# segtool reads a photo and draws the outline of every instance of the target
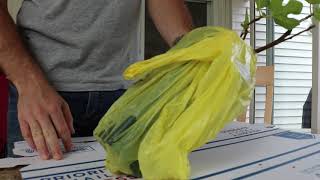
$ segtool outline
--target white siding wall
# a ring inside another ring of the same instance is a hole
[[[310,33],[305,33],[287,42],[286,42],[276,46],[274,59],[275,67],[275,79],[274,102],[274,124],[284,127],[295,128],[300,128],[302,120],[302,108],[311,87],[312,75],[312,37]],[[242,28],[240,25],[244,18],[246,7],[249,7],[249,1],[243,0],[235,0],[233,10],[233,27],[236,31],[240,32]],[[263,122],[265,103],[265,87],[256,87],[256,103],[255,119],[258,124]],[[257,47],[265,45],[266,41],[266,21],[259,21],[256,26],[256,45]],[[266,66],[266,59],[265,52],[263,52],[258,55],[258,66]],[[275,25],[275,38],[278,38],[285,30]],[[298,18],[304,17],[308,13],[309,9],[305,1],[299,0],[304,2],[305,6],[303,10],[305,14]],[[309,26],[309,23],[303,23],[298,29],[298,31]]]
[[[301,127],[302,119],[302,112],[303,106],[312,85],[312,34],[309,31],[287,42],[281,44],[275,48],[275,56],[274,60],[275,66],[275,85],[274,108],[274,123],[280,126],[291,128],[297,128]],[[309,7],[305,0],[298,0],[304,3],[303,15],[297,17],[300,19],[308,15],[309,11]],[[285,30],[275,25],[275,38],[279,37]],[[311,24],[311,21],[301,24],[295,32],[305,29]]]

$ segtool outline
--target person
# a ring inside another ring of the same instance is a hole
[[[67,0],[24,0],[17,18],[17,27],[7,11],[7,0],[0,0],[0,68],[10,82],[10,90],[8,120],[9,142],[8,149],[12,149],[12,142],[19,140],[23,137],[32,148],[36,149],[42,159],[63,159],[63,154],[59,142],[60,137],[66,150],[70,151],[72,147],[71,136],[91,136],[99,121],[114,101],[121,96],[130,84],[122,79],[122,73],[127,66],[135,62],[138,58],[138,51],[136,47],[141,0],[99,0],[89,1]],[[177,39],[192,29],[192,19],[185,5],[183,0],[147,0],[146,2],[150,15],[161,35],[171,47]],[[21,130],[21,136],[19,130],[19,126]]]
[[[308,95],[306,100],[303,106],[302,123],[302,128],[309,128],[310,130],[311,126],[312,109],[312,88],[311,88]]]

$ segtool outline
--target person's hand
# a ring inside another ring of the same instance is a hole
[[[63,158],[62,151],[59,142],[59,138],[61,138],[66,150],[70,151],[72,147],[71,137],[71,133],[74,133],[73,123],[73,119],[68,105],[48,83],[41,83],[38,82],[34,83],[27,83],[17,88],[19,96],[18,99],[18,117],[22,134],[24,138],[32,148],[37,150],[41,158],[45,160],[49,159],[52,155],[54,159],[58,160]]]
[[[8,79],[16,86],[19,95],[18,100],[18,117],[22,133],[25,139],[32,148],[36,148],[43,159],[48,159],[50,156],[49,152],[53,154],[53,158],[58,159],[62,159],[62,153],[59,144],[58,136],[62,139],[66,150],[70,150],[72,145],[71,142],[71,132],[73,132],[72,117],[67,104],[49,84],[45,78],[45,74],[42,72],[41,68],[33,58],[31,54],[25,46],[17,30],[16,26],[10,16],[7,6],[7,0],[0,0],[0,71],[5,74]]]

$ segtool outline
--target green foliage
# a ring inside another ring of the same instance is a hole
[[[308,3],[313,4],[320,4],[320,0],[306,0]]]
[[[296,27],[300,24],[300,20],[294,18],[288,17],[288,16],[292,14],[297,15],[301,14],[303,6],[304,5],[300,2],[296,0],[289,0],[287,4],[284,5],[283,0],[257,0],[256,3],[257,9],[260,13],[260,16],[265,16],[265,14],[261,12],[263,8],[267,8],[270,10],[272,18],[274,18],[275,23],[289,30],[291,30]],[[316,3],[320,3],[320,0],[305,0],[310,3],[314,4]],[[245,23],[246,22],[242,23],[245,24]]]
[[[314,12],[314,16],[316,20],[320,21],[320,8],[315,8]]]
[[[259,10],[263,9],[261,8],[269,7],[270,1],[271,0],[258,0],[256,1],[257,9]]]
[[[305,16],[302,14],[303,5],[302,0],[286,0],[284,3],[284,0],[256,0],[256,10],[260,13],[253,19],[248,20],[246,12],[246,19],[242,24],[243,30],[241,36],[244,39],[249,32],[250,24],[258,21],[262,19],[273,19],[276,24],[288,30],[284,33],[279,38],[268,44],[264,46],[257,49],[256,50],[257,53],[267,49],[275,46],[285,41],[293,38],[299,35],[304,32],[308,31],[315,27],[315,25],[311,25],[307,28],[295,34],[292,34],[294,28],[300,25],[300,23],[308,20],[313,17],[315,20],[320,21],[320,0],[305,0],[305,2],[309,3],[310,9],[310,14]],[[291,15],[299,15],[300,17],[299,19],[296,17]],[[302,19],[301,16],[304,16]]]
[[[274,19],[276,24],[277,24],[289,30],[290,30],[296,27],[300,24],[300,21],[294,18],[289,18],[288,15],[293,14],[299,15],[302,11],[303,5],[302,3],[296,0],[291,0],[285,5],[283,5],[283,0],[271,0],[270,7],[269,7],[271,11],[272,16]]]
[[[243,23],[241,23],[241,25],[244,29],[248,29],[249,27],[249,25],[250,21],[249,23],[250,16],[249,18],[248,7],[246,10],[245,19]]]
[[[291,30],[298,26],[304,19],[300,20],[295,18],[289,17],[289,15],[300,15],[302,11],[303,5],[303,3],[297,0],[289,0],[288,3],[284,4],[283,0],[256,0],[256,5],[257,9],[260,13],[259,19],[264,18],[273,18],[276,24],[288,30]],[[319,8],[315,8],[314,13],[309,15],[314,17],[316,20],[320,21],[320,10]],[[320,0],[304,0],[307,2],[312,6],[316,7],[316,6],[320,5]],[[266,16],[266,14],[262,12],[262,8],[266,8],[270,10],[270,16]],[[246,20],[245,20],[242,27],[244,28],[248,28],[248,24],[246,27]]]

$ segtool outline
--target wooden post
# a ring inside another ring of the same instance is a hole
[[[320,93],[320,86],[319,88],[320,82],[320,77],[319,79],[320,71],[319,73],[320,67],[320,62],[319,64],[320,58],[320,42],[319,44],[320,36],[320,29],[319,22],[314,21],[316,25],[317,25],[315,29],[313,29],[313,52],[312,71],[312,109],[311,128],[311,132],[316,134],[320,134],[320,101],[319,97]]]
[[[252,99],[249,108],[249,122],[250,124],[254,124],[255,122],[255,109],[256,95],[256,91],[254,90],[252,97]],[[251,47],[255,48],[256,46],[256,33],[255,35],[256,27],[256,23],[254,23],[250,25],[250,43]],[[250,0],[250,20],[253,20],[255,17],[256,16],[255,11],[255,0]]]

